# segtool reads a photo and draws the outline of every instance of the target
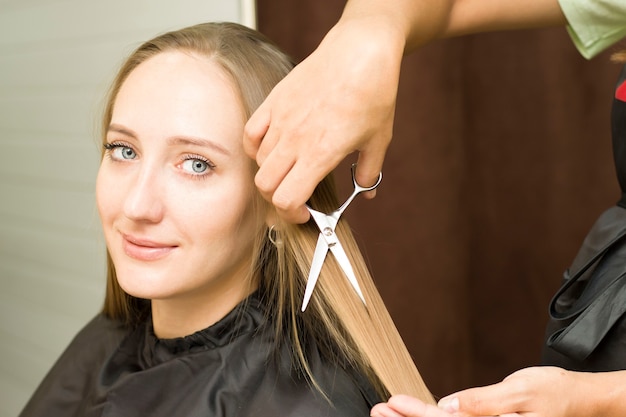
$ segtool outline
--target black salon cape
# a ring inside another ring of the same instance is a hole
[[[20,417],[90,417],[95,416],[118,417],[226,417],[245,416],[264,417],[369,416],[369,409],[380,400],[367,380],[352,370],[329,364],[321,359],[314,343],[308,343],[306,349],[313,374],[329,398],[330,403],[319,394],[302,375],[292,367],[290,347],[284,343],[278,360],[274,360],[273,326],[264,320],[263,307],[254,294],[215,325],[184,338],[160,340],[154,336],[150,320],[131,332],[101,315],[96,316],[75,338],[45,378],[23,411]]]
[[[612,143],[615,168],[622,195],[617,204],[602,214],[589,232],[570,268],[566,271],[564,284],[551,301],[545,342],[542,354],[542,364],[558,366],[567,369],[581,371],[613,371],[626,369],[626,66],[624,66],[618,80],[612,105],[611,118]]]

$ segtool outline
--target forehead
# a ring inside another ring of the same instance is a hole
[[[143,62],[130,73],[122,85],[115,99],[111,123],[121,123],[135,129],[150,128],[150,124],[158,124],[160,129],[171,134],[190,134],[203,135],[216,129],[230,131],[243,128],[245,117],[239,96],[233,81],[219,65],[209,58],[203,57],[196,54],[176,51],[160,53]],[[181,129],[186,131],[176,132]]]

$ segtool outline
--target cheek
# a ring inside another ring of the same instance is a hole
[[[107,172],[105,168],[101,166],[96,179],[96,205],[103,225],[105,225],[108,219],[114,214],[115,208],[115,203],[118,199],[114,192],[120,188],[115,186],[115,184],[111,177]]]
[[[255,194],[253,189],[240,185],[228,187],[221,193],[209,192],[199,200],[194,209],[187,208],[186,214],[179,217],[180,221],[186,223],[187,230],[194,230],[198,233],[203,235],[203,239],[213,240],[217,238],[225,242],[229,242],[245,240],[250,240],[254,234],[264,223],[264,217],[260,216],[258,204],[254,201]],[[188,197],[179,201],[189,201]]]

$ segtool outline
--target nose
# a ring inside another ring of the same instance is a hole
[[[160,184],[161,180],[158,170],[152,169],[145,165],[143,168],[130,175],[126,180],[130,181],[131,185],[128,189],[123,208],[125,216],[131,220],[138,222],[151,223],[157,223],[162,220],[164,211],[164,205],[161,196],[161,191],[164,187]]]

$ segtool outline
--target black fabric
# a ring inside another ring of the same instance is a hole
[[[563,285],[552,299],[549,310],[550,315],[542,357],[542,364],[559,366],[567,369],[586,371],[606,371],[626,369],[626,95],[626,66],[624,66],[617,84],[612,109],[611,119],[614,160],[622,195],[616,206],[603,213],[589,232],[570,268],[565,272]]]
[[[613,101],[611,119],[612,141],[615,167],[618,181],[622,192],[622,198],[619,204],[626,208],[625,202],[626,188],[626,64],[623,68],[618,81]]]
[[[626,318],[624,314],[626,308],[626,208],[614,207],[604,213],[598,220],[586,238],[580,251],[570,269],[566,271],[564,283],[550,303],[550,319],[547,329],[546,342],[543,352],[543,363],[573,370],[602,371],[626,369]]]
[[[215,325],[187,337],[163,340],[155,337],[149,320],[131,332],[101,315],[97,316],[79,333],[48,374],[23,411],[20,417],[85,417],[100,416],[113,417],[148,416],[152,417],[241,416],[267,417],[286,416],[369,416],[369,409],[380,400],[367,380],[353,370],[329,363],[322,358],[313,342],[309,341],[305,347],[313,374],[330,401],[324,398],[292,364],[291,347],[285,342],[276,356],[273,327],[266,321],[260,301],[253,295]]]

